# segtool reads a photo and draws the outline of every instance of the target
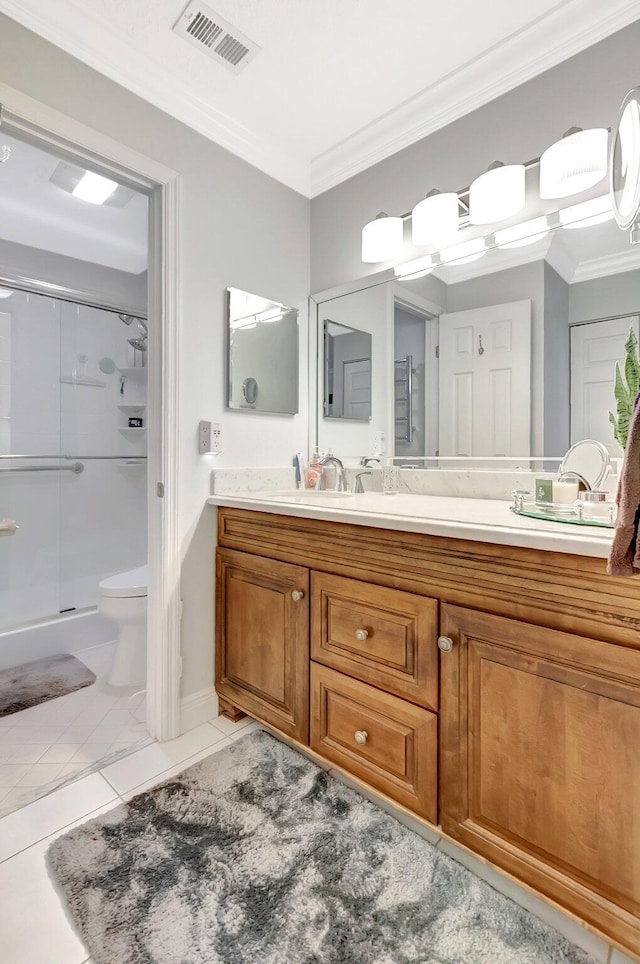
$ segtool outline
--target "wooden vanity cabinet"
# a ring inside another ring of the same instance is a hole
[[[309,572],[306,568],[227,549],[217,549],[216,608],[216,689],[219,697],[229,708],[236,707],[261,719],[304,744],[308,744],[309,668]]]
[[[453,648],[441,656],[440,820],[444,832],[609,933],[614,919],[617,938],[638,951],[640,944],[640,651],[455,606],[442,606],[442,632],[453,641]]]
[[[606,576],[604,560],[258,512],[227,508],[219,511],[218,600],[217,690],[221,698],[276,728],[431,823],[453,839],[575,915],[640,958],[640,598],[635,581]],[[305,594],[294,603],[294,590]]]

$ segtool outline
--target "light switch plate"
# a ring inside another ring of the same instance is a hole
[[[222,427],[221,423],[211,423],[211,444],[210,451],[214,454],[221,454],[222,450]]]

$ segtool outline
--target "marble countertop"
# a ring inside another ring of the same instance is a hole
[[[517,515],[510,511],[511,502],[498,500],[420,495],[404,493],[389,495],[376,492],[345,494],[269,491],[255,492],[237,492],[213,495],[207,500],[209,504],[381,528],[425,533],[438,536],[603,558],[608,556],[613,534],[613,529],[574,525],[534,519]]]

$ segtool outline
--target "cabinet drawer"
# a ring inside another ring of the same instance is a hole
[[[438,601],[432,599],[347,578],[314,572],[312,578],[312,659],[434,710],[438,709],[438,660],[437,639]]]
[[[321,665],[311,663],[311,745],[314,750],[433,823],[437,823],[437,715]]]

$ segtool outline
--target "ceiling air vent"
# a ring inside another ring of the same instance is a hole
[[[260,51],[260,47],[205,4],[193,0],[188,5],[174,27],[175,32],[236,74],[244,69],[248,64]]]

